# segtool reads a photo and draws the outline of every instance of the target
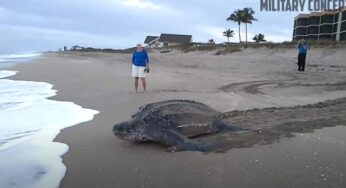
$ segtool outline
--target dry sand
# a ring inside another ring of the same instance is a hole
[[[211,153],[187,152],[167,153],[163,146],[155,144],[135,144],[127,143],[114,137],[111,130],[114,124],[127,119],[142,105],[153,102],[171,99],[190,99],[205,103],[222,112],[271,107],[283,107],[310,104],[331,99],[346,97],[346,78],[345,49],[312,49],[308,57],[306,73],[296,73],[296,51],[284,49],[247,49],[240,52],[219,56],[212,55],[216,52],[199,52],[183,53],[176,51],[163,54],[156,52],[150,53],[152,65],[148,81],[148,92],[143,94],[134,94],[130,72],[130,54],[75,53],[65,54],[48,53],[34,63],[15,67],[20,73],[12,78],[22,80],[43,81],[53,84],[58,93],[53,99],[57,100],[72,101],[82,106],[101,111],[93,120],[65,130],[55,140],[68,144],[70,148],[69,152],[62,158],[67,167],[67,173],[60,186],[64,188],[127,187],[345,187],[346,165],[345,159],[346,155],[345,138],[346,128],[342,126],[317,130],[313,133],[296,134],[294,138],[283,138],[266,145],[257,144],[247,148],[236,148],[223,153]],[[343,105],[343,110],[336,114],[341,117],[345,110]],[[309,114],[313,117],[319,116],[320,111],[316,114]],[[252,118],[251,123],[257,123]]]

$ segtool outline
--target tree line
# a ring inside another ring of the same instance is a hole
[[[259,20],[254,17],[255,12],[252,8],[246,7],[247,8],[239,9],[235,10],[230,16],[226,18],[226,21],[229,21],[237,23],[238,27],[239,42],[241,43],[242,42],[241,37],[241,24],[245,24],[245,32],[246,36],[245,41],[247,44],[248,40],[248,27],[247,29],[248,24],[253,24],[254,21],[258,21]],[[233,30],[229,29],[228,29],[223,32],[223,36],[227,37],[229,44],[229,39],[233,37],[234,37],[235,33]],[[265,37],[262,33],[258,33],[260,34],[255,35],[252,39],[257,42],[266,42]]]

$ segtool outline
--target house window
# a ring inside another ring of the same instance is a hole
[[[297,26],[307,26],[308,22],[308,19],[306,18],[299,18],[297,21]]]
[[[319,25],[320,23],[320,17],[318,16],[313,16],[309,17],[308,21],[308,25]]]
[[[341,25],[341,31],[339,32],[343,32],[346,31],[346,22],[343,22]]]
[[[339,18],[339,13],[336,13],[334,16],[334,23],[337,23]]]
[[[336,33],[337,31],[338,24],[336,24],[338,23],[334,24],[333,29],[333,33]]]
[[[346,32],[342,33],[340,35],[340,40],[346,40]]]
[[[334,19],[334,16],[332,15],[323,15],[321,18],[321,22],[322,24],[327,23],[333,23]]]
[[[332,33],[333,31],[333,26],[331,25],[322,25],[320,28],[320,33]]]
[[[319,34],[319,26],[309,26],[308,29],[307,33],[308,31],[308,34]]]
[[[308,30],[304,27],[299,27],[301,28],[297,28],[296,33],[296,35],[306,35],[306,30]]]

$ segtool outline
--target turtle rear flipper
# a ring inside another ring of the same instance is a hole
[[[244,128],[240,126],[235,125],[223,120],[218,118],[212,123],[210,127],[210,131],[208,131],[212,133],[216,132],[220,132],[224,131],[235,132],[235,133],[239,132],[246,132],[250,131],[250,129]]]

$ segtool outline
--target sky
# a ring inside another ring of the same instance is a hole
[[[260,12],[260,0],[0,0],[0,53],[20,53],[38,51],[57,50],[65,45],[69,48],[74,45],[99,48],[113,48],[118,49],[131,47],[140,42],[143,43],[146,35],[159,35],[163,33],[186,34],[193,35],[193,42],[206,42],[210,39],[214,39],[217,43],[226,42],[227,38],[221,35],[225,29],[233,29],[236,33],[235,37],[231,38],[230,42],[238,42],[238,25],[233,22],[226,21],[227,17],[237,9],[249,7],[255,10],[255,17],[259,20],[248,26],[248,40],[252,39],[255,34],[262,33],[266,36],[267,41],[279,42],[284,41],[290,41],[292,37],[293,24],[294,18],[300,12]],[[245,26],[241,26],[242,40],[245,40]]]

